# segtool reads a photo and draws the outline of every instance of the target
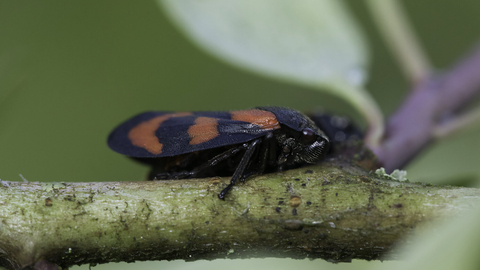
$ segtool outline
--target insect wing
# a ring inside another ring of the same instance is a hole
[[[147,112],[136,116],[117,127],[110,135],[108,139],[108,144],[111,149],[119,153],[133,157],[139,157],[143,158],[154,157],[165,157],[178,155],[186,153],[241,143],[263,136],[269,131],[251,123],[241,121],[231,120],[231,114],[227,112]]]

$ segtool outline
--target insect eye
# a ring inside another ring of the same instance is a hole
[[[311,143],[315,141],[316,140],[316,136],[313,130],[309,128],[304,128],[302,132],[302,136],[301,138],[302,142],[307,143]]]

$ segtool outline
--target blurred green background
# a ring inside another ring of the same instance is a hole
[[[203,52],[185,38],[168,20],[155,1],[101,1],[10,1],[0,0],[0,180],[21,181],[20,174],[30,181],[127,181],[144,179],[148,169],[108,149],[106,139],[110,131],[118,124],[129,117],[146,110],[219,110],[242,109],[263,105],[280,105],[306,111],[320,106],[332,111],[349,115],[359,121],[357,113],[338,98],[292,84],[282,83],[232,67]],[[455,3],[445,0],[403,1],[413,24],[433,63],[439,70],[446,69],[472,48],[480,37],[480,2],[472,0]],[[407,168],[409,180],[445,184],[459,182],[476,186],[480,173],[480,142],[478,138],[480,126],[476,126],[429,147]],[[372,61],[368,89],[379,103],[386,116],[394,112],[408,92],[409,86],[380,38],[362,1],[346,1],[366,32],[372,52]],[[196,267],[194,263],[172,262],[148,263],[152,268],[181,269]],[[304,262],[305,267],[329,266],[337,270],[355,265],[334,265],[318,260]],[[275,260],[277,264],[288,267],[284,260]],[[212,267],[222,261],[216,262],[204,262]],[[259,267],[266,261],[254,260]],[[119,267],[115,264],[101,267]],[[228,260],[227,264],[240,264]]]

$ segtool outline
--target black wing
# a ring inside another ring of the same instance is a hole
[[[230,112],[185,112],[181,113],[169,112],[147,112],[136,116],[125,122],[116,128],[110,135],[108,139],[108,144],[111,149],[119,153],[133,157],[145,158],[154,157],[165,157],[178,155],[186,153],[241,143],[263,136],[274,128],[267,128],[248,122],[233,120]]]

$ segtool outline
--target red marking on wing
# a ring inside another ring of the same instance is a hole
[[[162,153],[163,144],[159,142],[158,138],[155,134],[156,130],[160,127],[162,123],[171,118],[176,117],[181,117],[191,115],[193,114],[189,112],[181,112],[179,113],[175,113],[167,114],[155,117],[149,120],[143,122],[139,124],[130,130],[128,134],[128,137],[133,145],[140,147],[145,149],[151,153],[157,155]]]
[[[218,136],[219,134],[217,127],[218,125],[218,119],[213,118],[209,117],[197,117],[194,125],[190,126],[187,132],[191,139],[189,143],[190,145],[194,145],[206,142]]]
[[[255,109],[249,110],[231,111],[231,119],[233,120],[247,122],[260,126],[263,129],[270,130],[279,129],[280,125],[276,117],[272,112]]]

